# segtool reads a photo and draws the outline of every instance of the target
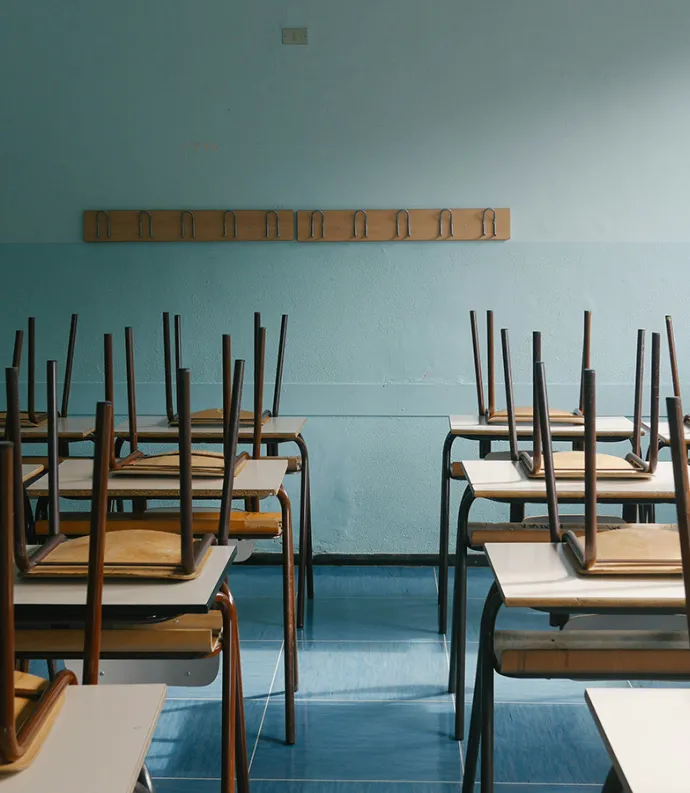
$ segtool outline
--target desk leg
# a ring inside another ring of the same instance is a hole
[[[621,782],[614,767],[612,766],[609,772],[602,788],[602,793],[623,793],[623,787]]]
[[[444,442],[442,457],[441,489],[440,528],[439,561],[438,604],[439,633],[445,634],[447,629],[448,574],[449,558],[450,491],[450,482],[451,454],[452,446],[456,436],[449,432]]]
[[[509,509],[509,518],[510,522],[519,523],[523,522],[525,518],[525,503],[511,503]]]
[[[479,441],[479,455],[480,459],[484,459],[491,451],[492,445],[492,441],[489,439],[483,439]]]
[[[298,435],[295,441],[301,453],[302,466],[300,484],[300,522],[298,587],[297,602],[297,627],[302,629],[304,625],[305,605],[308,583],[310,591],[309,598],[313,600],[313,566],[311,550],[311,532],[310,483],[309,460],[307,446],[302,436]]]
[[[282,546],[283,552],[283,596],[284,648],[285,702],[286,736],[286,742],[289,746],[295,743],[295,721],[294,700],[298,682],[295,616],[294,555],[291,518],[291,508],[290,501],[283,485],[277,494],[281,506],[283,530]]]
[[[493,719],[493,637],[497,612],[502,604],[498,589],[495,582],[488,593],[482,615],[480,630],[478,655],[467,748],[465,755],[465,763],[463,779],[462,793],[474,793],[474,789],[479,752],[482,741],[482,716],[485,711],[485,702],[484,679],[490,674],[490,688],[491,700],[487,702]]]
[[[467,486],[463,495],[459,511],[458,520],[457,542],[453,604],[449,689],[456,694],[455,729],[455,738],[460,741],[464,736],[464,694],[467,609],[467,562],[468,540],[467,529],[470,510],[475,498],[471,488]]]
[[[497,586],[494,582],[485,602],[480,626],[481,644],[482,645],[478,661],[481,665],[481,681],[480,685],[481,709],[481,782],[480,787],[481,793],[493,793],[494,789],[494,654],[493,649],[496,618],[502,602]]]

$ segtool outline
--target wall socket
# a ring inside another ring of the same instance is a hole
[[[308,43],[307,28],[282,28],[282,43],[286,45],[307,45]]]

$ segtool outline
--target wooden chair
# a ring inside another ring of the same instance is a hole
[[[182,422],[189,426],[188,438],[181,425],[179,435],[180,450],[176,452],[168,452],[145,456],[139,449],[137,427],[133,332],[130,326],[125,331],[129,434],[130,453],[127,457],[117,460],[113,452],[110,471],[124,473],[128,475],[161,476],[179,476],[181,471],[182,445],[188,446],[193,476],[222,477],[225,462],[223,453],[201,450],[191,451],[191,409],[189,401],[184,405],[184,416],[180,396],[180,382],[177,382],[178,400]],[[231,343],[229,336],[223,336],[223,362],[224,394],[227,399],[230,393]],[[105,360],[107,391],[112,392],[113,386],[111,338],[108,334],[105,339]],[[248,454],[242,454],[235,463],[235,474],[239,473],[248,458]]]
[[[170,313],[164,312],[163,318],[164,365],[165,371],[166,412],[169,424],[177,424],[177,417],[174,404],[173,393],[172,359],[170,327]],[[277,359],[272,411],[262,411],[262,422],[266,423],[271,416],[277,416],[279,412],[287,329],[287,315],[283,315],[281,321],[281,328]],[[208,425],[213,426],[222,424],[222,408],[211,408],[193,412],[192,417],[192,424],[200,426]],[[181,315],[174,315],[175,346],[175,359],[176,369],[180,367],[181,355]],[[240,415],[240,425],[252,425],[254,421],[254,415],[252,411],[243,410]],[[258,332],[261,325],[260,314],[256,311],[254,318],[255,351]],[[255,381],[257,371],[255,357]]]
[[[538,392],[551,541],[564,543],[578,572],[585,575],[677,575],[682,573],[680,550],[677,527],[669,524],[626,524],[613,531],[601,531],[597,524],[597,471],[595,373],[592,369],[585,370],[585,425],[584,476],[585,490],[584,537],[570,529],[562,530],[558,510],[554,456],[552,448],[550,423],[541,417],[548,414],[548,400],[544,365],[539,361],[534,368]]]
[[[235,465],[223,466],[223,499],[214,532],[207,532],[197,541],[194,536],[192,477],[193,473],[191,443],[189,370],[179,370],[177,379],[178,395],[181,414],[179,453],[180,506],[174,533],[161,531],[145,515],[114,513],[108,519],[108,529],[118,527],[119,531],[109,531],[106,544],[105,575],[109,577],[188,579],[197,577],[206,561],[213,543],[226,544]],[[48,553],[42,550],[29,559],[24,546],[18,565],[27,575],[76,577],[85,573],[85,554],[89,538],[79,537],[63,543],[65,536],[58,531],[59,499],[58,467],[51,465],[50,494],[52,524],[47,527],[52,536]],[[239,414],[244,362],[237,361],[235,378],[239,396],[226,412],[228,424],[225,430],[227,453],[236,454]],[[86,527],[80,512],[66,516],[71,534],[85,533]],[[46,527],[37,522],[36,530],[38,534],[44,533]]]
[[[477,323],[476,311],[470,311],[470,317],[478,409],[479,415],[489,423],[505,424],[508,419],[508,410],[496,410],[495,401],[495,355],[493,311],[489,310],[487,314],[487,355],[488,377],[488,405],[485,404],[479,333]],[[578,425],[583,423],[582,409],[583,405],[583,387],[581,378],[580,395],[580,404],[577,410],[551,410],[550,419],[552,423]],[[591,311],[585,311],[581,373],[590,366],[591,350]],[[515,418],[518,423],[533,423],[533,407],[514,407]]]
[[[639,329],[637,340],[634,418],[633,451],[623,457],[607,454],[596,454],[596,478],[624,479],[649,478],[655,473],[658,458],[660,334],[652,335],[652,374],[650,394],[650,406],[651,426],[649,460],[644,460],[641,456],[642,413],[645,331]],[[507,328],[501,330],[506,392],[511,458],[520,464],[527,475],[533,478],[543,478],[545,474],[542,462],[540,418],[535,406],[533,421],[533,448],[531,453],[518,450],[516,419],[514,405],[509,341]],[[580,479],[584,476],[585,456],[583,451],[573,450],[553,453],[554,474],[558,478]],[[533,369],[536,374],[536,363],[541,360],[541,333],[533,332]],[[538,397],[536,379],[533,379],[533,392],[536,406]],[[585,426],[589,418],[596,419],[585,414]]]
[[[221,734],[221,793],[233,793],[237,778],[237,790],[244,793],[250,789],[244,713],[237,607],[226,582],[215,598],[213,610],[205,614],[185,614],[163,622],[120,622],[106,625],[102,635],[102,658],[118,660],[134,659],[149,660],[183,659],[189,661],[221,655],[222,690],[223,704]],[[84,640],[79,630],[46,631],[27,628],[18,633],[17,652],[20,659],[43,658],[71,659],[80,657],[77,651]],[[226,420],[224,449],[229,461],[236,456],[239,413],[244,375],[244,361],[236,361]],[[219,545],[227,545],[233,485],[232,466],[226,466],[217,539]],[[116,534],[125,533],[135,520],[113,513],[108,513],[106,541]],[[294,688],[287,688],[286,707],[291,712],[285,733],[289,743],[294,743]],[[76,515],[63,515],[61,522],[75,528]],[[148,520],[141,525],[148,527],[155,525],[155,520]],[[180,533],[178,515],[177,526],[167,530]],[[287,665],[292,676],[297,675],[289,661]]]
[[[46,412],[40,412],[36,411],[35,394],[35,317],[28,317],[28,363],[27,410],[20,413],[20,424],[22,428],[35,427],[46,423],[48,417]],[[68,415],[72,373],[78,321],[78,314],[72,314],[71,319],[61,406],[59,416],[64,417]],[[20,369],[23,335],[23,331],[17,331],[15,335],[12,368]],[[0,426],[6,424],[6,412],[0,412]]]
[[[16,456],[11,442],[0,442],[0,569],[5,582],[0,590],[0,774],[15,773],[28,767],[37,755],[50,730],[59,727],[59,713],[67,687],[78,683],[72,671],[60,671],[51,682],[16,669],[16,638],[13,596],[15,569],[15,521],[14,517]],[[83,684],[88,685],[98,684],[98,662],[100,651],[101,612],[103,577],[103,556],[107,502],[108,457],[112,422],[112,404],[99,403],[96,416],[96,443],[93,480],[93,498],[90,519],[91,526],[85,627],[78,653],[84,658]]]

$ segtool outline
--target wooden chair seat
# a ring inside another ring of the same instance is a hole
[[[159,454],[133,457],[122,462],[111,472],[115,475],[119,474],[149,476],[180,476],[180,456],[178,451]],[[191,456],[192,476],[206,476],[216,478],[222,477],[224,470],[224,453],[208,451],[194,451]],[[239,474],[246,464],[249,455],[243,454],[238,456],[235,466],[235,475]]]
[[[549,415],[550,423],[555,424],[580,425],[584,425],[584,417],[576,414],[572,411],[553,409],[549,409]],[[515,407],[515,417],[517,423],[533,423],[533,410],[532,406]],[[502,410],[493,412],[486,421],[490,424],[506,424],[508,421],[508,410]]]
[[[115,627],[104,627],[101,637],[101,655],[106,656],[118,656],[130,658],[134,655],[183,654],[206,656],[215,653],[220,647],[222,636],[222,613],[215,610],[204,614],[184,615],[164,622],[136,624],[121,628]],[[16,632],[16,651],[24,656],[41,657],[79,657],[84,651],[84,631],[76,629],[21,629]]]
[[[14,700],[14,713],[17,732],[34,711],[42,694],[48,687],[50,683],[46,679],[22,672],[14,672],[15,695]],[[25,754],[14,762],[6,764],[0,764],[0,774],[14,773],[25,769],[30,765],[40,750],[52,727],[58,715],[64,699],[64,690],[40,729],[36,737]]]
[[[610,675],[623,679],[634,677],[690,677],[690,650],[687,632],[582,630],[564,631],[496,631],[494,639],[494,650],[497,672],[506,676],[561,678],[593,677]]]
[[[469,535],[469,544],[474,548],[479,548],[488,543],[501,543],[518,542],[522,543],[543,542],[550,542],[549,523],[548,515],[527,518],[524,522],[470,523],[468,527]],[[584,517],[577,515],[561,515],[560,519],[563,526],[571,529],[578,537],[584,533]],[[618,517],[598,516],[598,531],[603,532],[619,529],[624,526],[630,525]]]
[[[682,565],[680,541],[677,525],[672,524],[630,524],[616,532],[597,533],[596,542],[596,560],[589,569],[585,564],[585,545],[584,538],[571,532],[566,533],[566,546],[579,574],[594,575],[682,575]]]
[[[104,573],[105,577],[189,580],[198,577],[211,553],[209,548],[193,574],[186,574],[181,567],[181,546],[179,534],[147,530],[133,529],[128,531],[111,532],[106,535]],[[84,536],[61,543],[56,547],[38,564],[24,575],[33,577],[86,577],[88,572],[89,536]]]
[[[598,479],[634,479],[651,477],[652,473],[644,472],[636,465],[625,458],[607,454],[596,454],[596,473]],[[584,451],[563,451],[553,453],[553,460],[554,472],[557,479],[583,479],[585,472],[585,456]],[[541,466],[539,471],[532,471],[529,461],[532,457],[524,452],[519,456],[529,477],[540,478],[545,478],[545,466]]]
[[[290,456],[274,458],[272,457],[269,459],[274,459],[283,460],[287,462],[287,467],[286,474],[293,474],[298,473],[302,471],[302,460],[301,456],[297,455],[298,456]]]
[[[165,532],[179,535],[180,529],[179,509],[174,508],[150,508],[141,515],[134,515],[127,513],[109,513],[106,528],[107,532],[138,530],[156,532]],[[282,535],[282,515],[278,512],[254,512],[232,511],[230,521],[229,534],[233,537],[256,538],[274,538]],[[195,507],[193,511],[193,531],[194,535],[216,534],[218,530],[219,510],[212,507],[207,508]],[[62,513],[60,521],[60,532],[69,537],[82,537],[88,535],[90,523],[88,513]],[[49,525],[47,520],[40,520],[35,523],[36,536],[44,537],[49,535]]]
[[[451,479],[464,480],[466,477],[462,462],[453,462],[451,464],[450,475]],[[499,460],[506,461],[511,459],[510,452],[500,451],[502,452],[491,452],[481,459],[488,460]]]
[[[47,423],[48,417],[48,413],[39,413],[35,414],[36,421],[31,420],[27,411],[20,411],[20,426],[22,429],[42,426]],[[0,428],[3,430],[6,424],[7,416],[6,411],[0,411]]]
[[[209,408],[191,413],[191,420],[192,426],[222,426],[223,422],[223,408]],[[240,410],[240,425],[247,426],[253,426],[254,422],[254,412],[246,410]],[[270,414],[267,410],[262,415],[262,424],[265,424],[270,418]],[[176,426],[179,423],[177,415],[169,423]]]
[[[282,536],[282,513],[232,511],[230,520],[229,535],[234,538],[255,539],[276,538]],[[194,534],[216,533],[219,519],[219,511],[213,507],[195,507],[193,511]],[[153,508],[145,511],[143,519],[152,519],[156,525],[159,522],[166,526],[179,524],[179,519],[175,520],[175,516],[180,514],[176,508]],[[164,528],[159,530],[177,530]]]

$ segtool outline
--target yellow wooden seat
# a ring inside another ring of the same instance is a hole
[[[173,508],[147,509],[142,515],[109,513],[106,528],[107,532],[129,531],[134,530],[179,534],[180,530],[179,510]],[[234,537],[256,538],[277,537],[282,534],[282,515],[278,512],[254,512],[232,511],[230,521],[229,536]],[[204,508],[196,507],[193,511],[193,535],[217,534],[219,516],[219,510],[215,508]],[[89,534],[89,520],[88,513],[68,513],[61,516],[60,527],[61,533],[68,537],[81,537]],[[47,520],[38,520],[35,525],[36,534],[40,537],[48,536],[49,525]]]
[[[179,534],[137,529],[107,533],[105,541],[104,575],[110,577],[187,580],[198,577],[211,553],[209,546],[192,573],[185,573],[182,564],[182,554]],[[37,565],[26,572],[27,576],[41,578],[70,577],[86,577],[88,573],[89,536],[82,536],[59,544]],[[84,523],[87,531],[89,523]]]
[[[211,655],[220,649],[222,637],[222,613],[215,610],[204,614],[184,615],[164,622],[135,624],[122,628],[104,628],[101,635],[101,655],[106,656],[118,656],[130,658],[140,654]],[[67,657],[84,653],[84,631],[77,629],[21,629],[16,631],[16,652],[40,658],[42,653],[49,657],[58,657],[62,654]]]
[[[622,679],[645,677],[686,677],[690,675],[690,649],[687,632],[641,631],[575,630],[571,631],[496,631],[494,639],[494,651],[497,672],[506,676],[559,678],[596,677],[614,677]]]
[[[557,409],[550,409],[549,414],[550,424],[584,425],[584,417],[572,411]],[[533,423],[533,410],[532,406],[515,407],[515,419],[517,423]],[[504,424],[508,422],[508,410],[500,410],[492,412],[487,419],[487,423],[492,424]]]
[[[551,542],[548,516],[537,516],[528,518],[521,522],[486,523],[470,523],[468,527],[469,537],[469,544],[473,547],[481,547],[488,543],[501,543],[518,542],[522,543],[543,542]],[[578,537],[584,534],[584,517],[579,515],[560,515],[561,526],[572,530]],[[598,516],[598,530],[602,532],[622,528],[628,525],[622,518],[611,516]]]
[[[676,524],[628,524],[622,531],[611,533],[600,533],[601,529],[597,526],[596,545],[596,558],[592,566],[586,567],[586,544],[583,535],[577,536],[570,530],[565,534],[566,546],[574,559],[579,572],[591,575],[679,575],[683,574],[679,533]]]

